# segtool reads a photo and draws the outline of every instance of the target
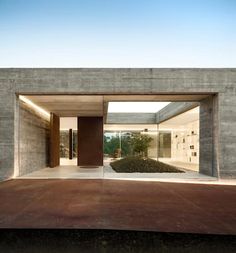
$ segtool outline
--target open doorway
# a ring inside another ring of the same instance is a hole
[[[77,165],[77,118],[75,117],[60,117],[60,165],[66,166],[67,165]]]

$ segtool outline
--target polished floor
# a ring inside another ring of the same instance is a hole
[[[209,182],[218,183],[218,179],[214,177],[207,176],[199,173],[195,171],[187,171],[184,173],[118,173],[113,170],[109,165],[94,167],[81,167],[74,165],[63,165],[53,168],[49,168],[49,167],[29,173],[18,177],[20,179],[116,179],[125,180],[158,181],[181,182],[195,182],[193,183]]]
[[[22,176],[19,178],[30,179],[59,179],[57,178],[64,179],[102,179],[103,177],[103,166],[91,167],[80,167],[76,165],[63,165],[58,167],[50,168],[49,167],[42,169],[38,170]]]
[[[17,178],[26,179],[114,179],[129,180],[158,181],[181,182],[197,182],[213,182],[218,183],[218,179],[214,177],[208,176],[201,174],[197,171],[188,169],[182,165],[182,167],[185,173],[118,173],[113,170],[110,165],[111,159],[104,160],[104,166],[90,167],[80,167],[76,165],[77,163],[76,159],[71,160],[67,159],[60,159],[60,166],[53,168],[49,168],[49,167],[32,172],[28,174],[25,174]],[[178,164],[180,168],[182,164]]]
[[[94,229],[117,229],[189,233],[236,234],[236,187],[232,186],[176,183],[127,181],[119,180],[65,180],[61,179],[57,180],[52,179],[50,180],[29,180],[20,179],[0,182],[0,228],[71,228]]]
[[[190,163],[189,161],[189,163],[185,162],[172,160],[168,158],[159,158],[158,160],[167,164],[173,165],[173,166],[184,169],[190,171],[197,171],[195,172],[199,171],[199,164]]]
[[[72,165],[77,166],[77,158],[70,159],[66,158],[60,158],[60,165],[64,166],[65,165]]]

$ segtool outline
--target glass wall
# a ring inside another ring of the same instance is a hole
[[[121,125],[105,125],[104,130],[104,158],[111,159],[123,158],[129,156],[141,156],[159,160],[163,162],[168,163],[191,170],[198,170],[199,168],[199,107],[197,107],[170,119],[157,125]]]
[[[160,131],[159,134],[159,140],[158,145],[159,143],[158,150],[158,157],[163,158],[170,158],[171,156],[171,132],[169,131]]]
[[[107,125],[106,124],[104,134],[104,158],[118,158],[130,156],[140,156],[152,158],[157,159],[157,126],[155,125],[144,125],[146,126],[138,125],[133,126],[129,125],[120,125],[115,127]]]
[[[177,165],[184,168],[197,171],[199,170],[199,149],[200,151],[199,142],[199,107],[197,107],[188,111],[159,124],[159,139],[160,137],[159,146],[159,157],[161,161],[168,162],[172,164]],[[162,156],[165,152],[166,157]],[[170,158],[168,159],[162,159],[163,158]],[[171,142],[171,144],[168,143]]]

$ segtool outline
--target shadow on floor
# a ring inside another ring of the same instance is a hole
[[[236,252],[236,236],[214,235],[188,234],[147,232],[107,230],[26,230],[19,230],[0,230],[0,252],[9,253],[39,253],[46,252],[55,253],[94,252],[112,252],[126,252],[124,253],[133,252],[137,253],[142,252],[148,253],[151,252],[157,252],[194,253],[198,252],[231,253]]]

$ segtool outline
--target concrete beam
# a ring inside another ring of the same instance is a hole
[[[156,124],[156,114],[154,113],[108,113],[106,123],[109,124]]]
[[[195,107],[199,106],[199,102],[173,102],[164,107],[163,109],[156,113],[156,123],[158,124],[178,115],[187,111],[194,108]]]

